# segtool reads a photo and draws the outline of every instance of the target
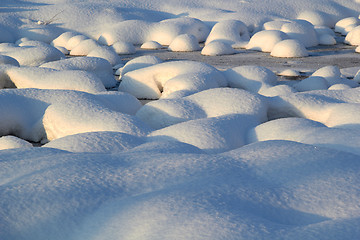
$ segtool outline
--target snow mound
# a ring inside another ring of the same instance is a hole
[[[100,46],[95,40],[91,39],[87,39],[83,40],[78,44],[74,47],[73,47],[69,53],[70,55],[75,56],[84,56],[88,55],[91,51]]]
[[[168,48],[170,50],[176,52],[189,52],[196,51],[200,50],[200,46],[197,39],[194,35],[187,34],[183,34],[178,36],[177,36],[171,43]]]
[[[260,91],[261,89],[270,87],[276,84],[277,80],[276,74],[270,70],[264,67],[258,66],[254,66],[248,65],[250,66],[241,66],[232,68],[225,71],[224,74],[226,77],[230,87],[241,88],[255,93]]]
[[[243,47],[247,44],[250,39],[250,38],[247,26],[242,22],[238,20],[225,20],[219,22],[215,24],[211,30],[211,31],[206,40],[205,45],[209,44],[213,41],[218,41],[225,42],[234,48],[238,48]]]
[[[327,80],[323,77],[317,76],[311,76],[311,77],[304,79],[297,83],[292,86],[299,91],[303,91],[320,90],[325,90],[329,88]]]
[[[349,32],[346,36],[344,42],[345,43],[351,45],[357,46],[360,45],[360,36],[359,38],[360,32],[360,26],[358,26],[354,28],[350,31]]]
[[[155,56],[147,55],[143,56],[142,56],[134,58],[126,63],[122,68],[119,68],[119,72],[120,78],[125,74],[128,72],[143,68],[157,64],[162,63],[162,60],[159,58]]]
[[[43,147],[54,148],[72,152],[82,152],[105,153],[113,153],[125,151],[133,148],[145,142],[142,138],[127,134],[119,132],[113,132],[103,131],[101,132],[89,132],[70,135],[60,138],[54,140],[42,146]]]
[[[122,41],[129,42],[133,44],[142,44],[148,41],[155,41],[162,45],[170,45],[173,40],[178,36],[182,34],[190,34],[195,36],[198,42],[204,42],[210,31],[209,27],[204,23],[198,19],[187,17],[179,17],[181,18],[168,19],[158,22],[151,22],[139,20],[130,20],[121,22],[113,26],[108,30],[101,34],[98,41],[103,44],[111,45],[118,41]]]
[[[47,62],[59,60],[65,58],[65,55],[57,49],[47,44],[44,44],[40,46],[30,46],[18,47],[14,45],[10,46],[5,44],[0,44],[0,54],[8,56],[13,58],[17,60],[21,66],[38,66],[42,64]]]
[[[28,88],[51,89],[63,89],[83,91],[92,93],[105,91],[106,90],[100,79],[94,74],[89,72],[77,70],[66,70],[60,71],[52,69],[45,68],[31,67],[21,67],[19,68],[11,68],[7,70],[7,75],[17,88]]]
[[[335,45],[337,43],[335,38],[334,37],[334,36],[327,34],[323,34],[319,36],[318,35],[319,44],[322,45]]]
[[[206,118],[188,121],[169,126],[152,132],[149,136],[155,139],[176,140],[193,145],[208,153],[216,153],[228,151],[245,145],[245,141],[247,132],[251,127],[259,124],[256,118],[250,115],[232,114],[216,117]]]
[[[345,36],[350,32],[346,29],[349,29],[349,26],[358,26],[360,23],[359,19],[355,17],[346,17],[348,18],[344,18],[338,21],[335,25],[334,31],[340,33],[340,34]]]
[[[119,42],[116,42],[111,46],[117,54],[122,55],[129,54],[133,54],[137,51],[136,50],[133,44],[128,42],[121,41],[117,41]]]
[[[55,47],[62,47],[66,48],[66,45],[71,38],[76,36],[79,35],[78,33],[70,31],[68,31],[63,33],[53,40],[50,44]]]
[[[351,89],[351,87],[349,85],[345,84],[335,84],[331,86],[327,89],[330,90],[342,90]]]
[[[78,35],[73,36],[70,38],[68,40],[65,45],[65,48],[70,51],[83,41],[89,39],[87,36],[80,34],[76,34]],[[66,37],[65,37],[62,39],[66,39]]]
[[[302,43],[301,43],[297,40],[292,39],[288,39],[279,42],[275,44],[270,54],[271,56],[276,57],[292,58],[295,57],[305,57],[309,55],[308,52]]]
[[[141,107],[141,103],[135,98],[129,94],[116,92],[103,92],[96,95],[77,91],[28,89],[6,89],[0,91],[0,96],[2,104],[0,111],[8,114],[0,114],[0,136],[13,135],[29,141],[38,142],[58,138],[55,136],[64,136],[83,132],[100,131],[119,131],[135,135],[148,133],[149,129],[144,124],[128,114],[135,114],[137,110]]]
[[[20,66],[18,61],[16,59],[9,56],[4,55],[0,55],[0,65],[5,65],[3,64],[15,66],[19,67]]]
[[[163,48],[163,46],[159,43],[155,41],[146,41],[148,42],[144,42],[140,47],[141,49],[156,50]]]
[[[112,67],[110,63],[106,60],[102,58],[92,57],[77,57],[75,58],[69,58],[57,61],[50,62],[40,65],[40,67],[56,69],[57,70],[81,70],[89,72],[99,77],[106,88],[110,88],[115,86],[117,82],[114,77]]]
[[[330,15],[324,12],[316,10],[307,10],[302,12],[298,15],[297,19],[305,20],[309,22],[314,25],[322,26],[326,26],[331,28],[334,27],[335,23],[334,18]]]
[[[359,86],[356,82],[345,78],[342,78],[342,75],[340,69],[336,66],[325,66],[315,71],[312,75],[313,76],[317,76],[324,77],[330,86],[336,84],[346,84],[352,87],[356,87]]]
[[[283,20],[273,20],[271,21],[265,22],[262,27],[263,30],[276,30],[280,31],[282,26],[286,23],[288,23],[291,21]]]
[[[219,87],[226,86],[226,81],[222,73],[211,66],[204,63],[192,61],[175,61],[173,62],[167,62],[158,64],[126,73],[122,78],[122,81],[119,87],[119,91],[127,92],[138,98],[157,99],[163,95],[165,96],[173,92],[190,88],[193,90],[199,91],[214,87]],[[184,82],[184,85],[179,85],[179,82]],[[172,82],[176,82],[176,84],[169,84]]]
[[[307,144],[335,149],[340,151],[344,151],[359,155],[360,155],[359,147],[360,143],[359,130],[350,129],[344,129],[328,128],[321,123],[301,118],[284,118],[267,122],[260,125],[249,131],[249,135],[248,138],[250,143],[251,142],[273,140],[285,140],[294,141]]]
[[[217,40],[216,41],[212,41],[205,46],[204,47],[201,52],[202,55],[213,56],[228,55],[235,54],[236,52],[236,51],[231,45],[226,42],[225,42]]]
[[[32,24],[26,24],[20,28],[18,34],[20,37],[24,37],[28,38],[32,40],[35,40],[43,42],[48,43],[50,44],[53,40],[63,33],[63,29],[54,25],[44,25],[34,24],[30,23]]]
[[[295,39],[302,43],[305,47],[311,47],[316,46],[319,44],[316,32],[313,25],[309,22],[305,20],[296,20],[282,25],[281,30],[283,32],[290,38]]]
[[[243,90],[227,88],[217,88],[203,91],[183,98],[171,99],[162,99],[150,102],[143,106],[135,115],[150,126],[155,129],[163,128],[174,124],[190,120],[212,117],[216,117],[231,114],[238,114],[251,115],[259,122],[263,122],[267,119],[266,115],[267,109],[267,104],[265,100],[255,95]]]
[[[285,95],[290,94],[296,92],[296,91],[294,88],[287,85],[277,85],[272,87],[261,89],[258,93],[264,96],[271,97],[282,95]]]
[[[2,136],[4,137],[0,137],[0,150],[10,149],[19,148],[29,148],[33,147],[32,144],[24,140],[14,136]]]
[[[249,43],[246,47],[246,49],[251,50],[253,50],[265,52],[271,52],[275,45],[279,42],[289,38],[284,32],[276,30],[264,30],[254,34],[250,39]]]
[[[94,49],[86,56],[91,57],[96,57],[103,58],[108,61],[113,66],[114,66],[122,62],[119,56],[113,49],[109,47],[102,46]]]

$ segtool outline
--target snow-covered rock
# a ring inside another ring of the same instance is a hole
[[[80,42],[74,47],[73,47],[69,53],[70,55],[75,56],[84,56],[88,55],[91,51],[100,46],[95,40],[91,39],[85,39]]]
[[[308,10],[301,12],[297,17],[297,19],[300,19],[305,20],[309,22],[315,26],[321,26],[334,27],[335,23],[334,18],[330,15],[324,12],[315,10]]]
[[[358,18],[354,17],[346,17],[348,18],[344,18],[338,21],[335,25],[334,31],[339,33],[345,36],[346,35],[350,32],[346,29],[350,26],[356,26],[360,24],[360,22]]]
[[[81,70],[89,72],[99,77],[106,88],[110,88],[115,86],[117,82],[114,77],[112,67],[110,63],[106,60],[102,58],[92,57],[77,57],[75,58],[69,58],[57,61],[50,62],[40,65],[40,67],[56,69],[57,70]]]
[[[121,79],[121,77],[128,72],[143,68],[157,64],[164,62],[159,58],[155,56],[147,55],[144,56],[142,56],[134,58],[126,63],[123,67],[119,68],[118,76],[119,75]]]
[[[275,85],[277,81],[277,77],[274,72],[264,67],[258,66],[244,65],[246,66],[241,66],[232,68],[225,71],[224,74],[226,77],[230,87],[242,88],[251,92],[257,92],[263,88],[267,88]]]
[[[163,46],[159,43],[155,41],[146,41],[148,42],[143,42],[145,43],[141,44],[140,48],[142,49],[155,50],[161,49]]]
[[[117,41],[119,42],[116,42],[111,46],[117,54],[121,55],[128,54],[133,54],[137,51],[136,50],[133,44],[128,42],[121,41]]]
[[[283,32],[290,38],[295,39],[302,43],[306,47],[311,47],[315,46],[319,44],[316,32],[313,25],[309,22],[305,20],[296,20],[282,25],[281,30]]]
[[[360,26],[358,26],[352,29],[352,30],[348,32],[345,38],[344,43],[351,45],[356,45],[356,46],[360,45],[360,36],[359,38],[360,32]]]
[[[114,66],[122,62],[119,56],[113,49],[109,47],[102,46],[94,49],[86,56],[91,57],[97,57],[102,58],[108,61],[109,61],[110,64]]]
[[[32,144],[20,138],[14,136],[8,135],[9,136],[4,136],[0,137],[0,150],[10,149],[19,148],[29,148],[33,147]]]
[[[184,34],[177,36],[170,44],[168,48],[168,49],[175,52],[188,52],[201,50],[197,39],[194,35],[187,34]]]
[[[286,58],[299,57],[305,57],[309,55],[308,51],[306,49],[302,43],[297,40],[293,39],[289,39],[281,41],[274,45],[273,49],[271,51],[270,55],[274,57],[282,57]]]
[[[218,41],[225,42],[232,46],[233,48],[237,48],[244,47],[250,39],[250,37],[247,26],[241,21],[237,20],[226,20],[218,22],[214,25],[209,35],[206,40],[205,45],[209,44],[213,41]]]
[[[277,43],[289,38],[284,32],[277,30],[264,30],[254,34],[251,38],[247,46],[246,45],[246,49],[251,50],[253,50],[265,52],[271,52],[274,47]]]
[[[231,45],[226,42],[224,42],[219,40],[216,40],[212,41],[203,47],[202,51],[201,52],[202,55],[211,56],[230,55],[236,53],[236,51]]]
[[[297,83],[292,86],[299,91],[303,91],[320,90],[324,90],[328,89],[329,86],[327,81],[324,77],[316,76],[311,76],[311,77],[304,79]]]

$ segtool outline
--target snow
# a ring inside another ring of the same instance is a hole
[[[275,45],[271,51],[270,55],[274,57],[283,57],[287,58],[300,57],[305,57],[309,55],[307,50],[306,49],[303,44],[296,40],[292,39],[289,39],[278,42]]]
[[[277,30],[264,30],[259,32],[258,32],[252,36],[247,46],[246,45],[246,49],[267,52],[271,52],[275,45],[279,42],[283,40],[288,39],[288,37],[284,32]]]
[[[182,34],[178,36],[170,43],[168,49],[175,52],[189,52],[196,51],[200,50],[200,46],[199,46],[197,38],[193,35],[187,34]]]
[[[209,43],[202,49],[201,53],[202,55],[211,56],[230,55],[236,53],[235,49],[229,44],[226,42],[225,42],[218,40],[214,40]]]
[[[99,0],[25,0],[19,1],[1,0],[0,21],[0,240],[152,239],[360,239],[360,207],[360,156],[360,87],[358,35],[360,6],[358,0],[318,0],[288,1],[282,0],[248,1],[187,0],[181,1]]]

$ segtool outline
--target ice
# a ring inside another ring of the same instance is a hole
[[[288,39],[288,37],[284,32],[277,30],[264,30],[254,34],[251,38],[247,46],[246,45],[246,49],[251,50],[253,50],[265,52],[271,52],[275,45],[283,40]]]
[[[189,52],[201,50],[197,39],[194,35],[187,34],[183,34],[178,36],[170,43],[168,49],[175,52]]]
[[[308,52],[302,43],[294,39],[287,39],[276,43],[271,51],[270,55],[274,57],[283,57],[287,58],[300,57],[305,57],[309,55]]]
[[[50,62],[40,65],[40,67],[56,69],[57,70],[81,70],[89,72],[99,77],[106,88],[114,87],[117,82],[114,78],[111,64],[103,58],[91,57],[78,57],[74,58],[69,58],[57,61]]]
[[[7,70],[6,72],[10,80],[14,83],[17,88],[28,88],[51,89],[63,89],[83,91],[92,93],[105,91],[105,88],[100,79],[94,74],[89,72],[77,70],[56,70],[47,68],[31,67],[23,67],[15,68],[15,67]]]

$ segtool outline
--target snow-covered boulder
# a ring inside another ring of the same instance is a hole
[[[117,54],[122,55],[129,54],[133,54],[137,51],[136,50],[133,44],[129,42],[119,41],[117,42],[116,42],[111,46]]]
[[[43,147],[54,148],[72,152],[83,152],[106,153],[113,153],[125,151],[129,149],[133,148],[144,143],[145,141],[144,139],[139,137],[119,132],[101,131],[103,132],[88,132],[71,135],[56,139],[42,146]]]
[[[288,23],[291,21],[281,20],[274,20],[266,22],[265,22],[262,27],[264,31],[265,30],[276,30],[280,31],[282,26],[286,23]]]
[[[84,56],[88,55],[91,51],[100,46],[95,40],[91,39],[85,39],[80,42],[74,47],[73,47],[69,53],[70,55],[75,56]]]
[[[316,76],[312,76],[305,79],[304,79],[297,83],[292,86],[299,91],[303,91],[320,90],[324,90],[328,89],[329,86],[327,81],[324,77]]]
[[[140,47],[141,49],[156,50],[163,48],[163,46],[159,43],[155,41],[146,41],[148,42],[144,42],[143,45],[142,43]]]
[[[297,57],[305,57],[309,55],[308,51],[306,49],[302,43],[297,40],[293,39],[288,39],[279,42],[275,44],[270,54],[271,56],[276,57],[290,58]]]
[[[346,84],[352,87],[357,87],[358,85],[356,81],[353,81],[342,77],[339,67],[335,66],[325,66],[315,71],[312,75],[313,76],[317,76],[324,77],[327,81],[329,85],[330,86],[336,84]]]
[[[0,54],[8,56],[13,58],[17,60],[21,66],[38,66],[42,64],[47,62],[59,60],[65,58],[65,55],[57,49],[47,44],[43,44],[38,46],[30,46],[18,47],[14,45],[0,44]]]
[[[142,56],[134,58],[126,63],[123,67],[119,68],[119,72],[118,70],[117,72],[121,79],[121,77],[128,72],[143,68],[157,64],[164,62],[159,58],[155,56],[149,55],[144,55],[146,56]]]
[[[358,26],[360,23],[359,19],[355,17],[346,17],[348,18],[344,18],[338,21],[335,25],[334,31],[339,33],[345,36],[346,35],[349,33],[348,28],[352,26]]]
[[[330,15],[324,12],[317,10],[307,10],[302,12],[298,15],[297,19],[305,20],[309,22],[315,26],[317,25],[320,26],[334,27],[335,23],[334,18]]]
[[[89,39],[87,36],[80,34],[78,34],[69,38],[65,45],[65,48],[70,51],[83,41]],[[65,35],[63,39],[65,40],[67,36],[66,37]],[[71,36],[71,34],[68,35]],[[60,35],[59,37],[61,37]]]
[[[0,150],[10,149],[19,148],[29,148],[33,147],[32,144],[20,138],[14,136],[8,135],[9,136],[4,136],[0,137]]]
[[[106,60],[102,58],[92,57],[78,57],[74,58],[67,58],[62,60],[49,62],[39,66],[45,68],[50,68],[58,70],[81,70],[89,72],[99,77],[106,88],[110,88],[115,86],[117,82],[114,77],[112,67],[110,63]]]
[[[211,42],[204,46],[201,52],[202,55],[211,56],[230,55],[236,53],[236,51],[231,45],[226,42],[225,42],[218,40],[214,40],[216,41],[211,41]]]
[[[254,34],[251,38],[247,46],[246,45],[246,49],[251,50],[253,50],[265,52],[271,52],[274,47],[277,43],[289,38],[284,32],[276,30],[264,30]]]
[[[222,73],[210,65],[204,63],[192,61],[174,61],[172,62],[167,62],[158,64],[126,73],[122,78],[122,81],[119,87],[119,91],[127,92],[138,98],[157,99],[163,95],[167,95],[175,91],[186,90],[188,86],[192,87],[196,87],[198,81],[199,85],[195,90],[200,91],[207,89],[214,86],[214,84],[218,87],[226,86],[227,84],[226,80]],[[176,84],[175,88],[166,86],[168,81],[175,78],[181,78],[185,80],[189,78],[193,79],[187,85],[186,81],[183,86]],[[206,83],[210,83],[210,86]]]
[[[313,25],[309,22],[304,20],[296,20],[282,25],[281,30],[283,32],[290,38],[295,39],[302,43],[306,47],[311,47],[316,46],[319,44],[316,32]]]
[[[62,47],[66,48],[66,45],[71,38],[80,34],[77,33],[72,31],[68,31],[63,33],[53,40],[52,41],[50,44],[55,47]]]
[[[358,26],[354,28],[349,32],[348,33],[345,38],[344,43],[351,45],[356,45],[356,46],[360,45],[360,26]]]
[[[189,52],[196,51],[200,50],[200,46],[197,39],[194,35],[187,34],[184,34],[177,36],[170,44],[168,48],[168,49],[175,52]]]
[[[244,65],[246,66],[241,66],[232,68],[225,71],[224,74],[226,77],[230,87],[241,88],[253,92],[257,92],[263,88],[267,88],[275,85],[277,81],[277,77],[276,74],[267,68],[259,66],[254,66],[250,65],[248,66]]]
[[[112,48],[104,46],[102,46],[94,49],[86,56],[91,57],[97,57],[102,58],[108,61],[109,61],[110,64],[114,66],[122,62],[119,56]]]
[[[47,68],[29,67],[22,67],[18,68],[11,68],[7,70],[7,75],[17,88],[28,88],[51,89],[62,89],[83,91],[92,93],[105,91],[105,88],[100,79],[94,74],[89,72],[77,70],[65,70],[61,71]]]
[[[224,20],[215,24],[212,29],[206,40],[205,45],[209,44],[213,41],[220,41],[225,42],[232,46],[234,48],[238,48],[243,47],[247,44],[250,39],[250,37],[247,26],[241,21],[237,20]]]
[[[155,129],[163,128],[174,124],[190,120],[203,118],[216,117],[224,115],[235,114],[250,115],[258,122],[262,122],[266,121],[267,104],[265,100],[244,90],[231,88],[217,88],[203,91],[183,98],[169,99],[162,99],[150,102],[143,106],[135,115],[150,126]]]

